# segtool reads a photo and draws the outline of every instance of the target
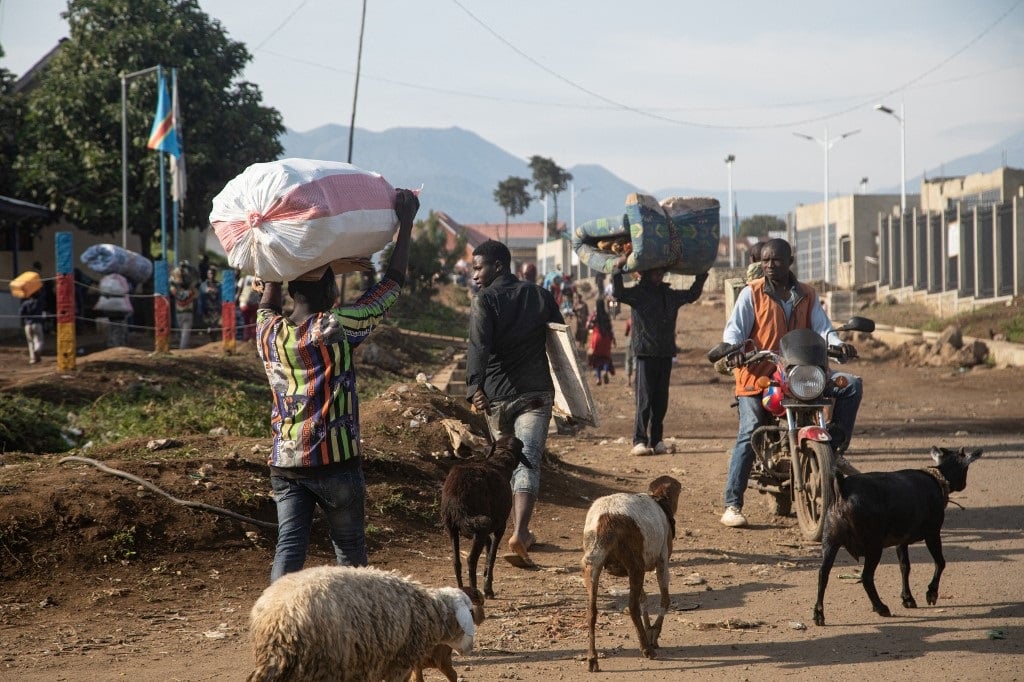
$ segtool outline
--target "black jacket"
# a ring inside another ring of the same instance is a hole
[[[652,285],[641,279],[637,285],[627,289],[624,285],[621,272],[613,276],[613,294],[616,299],[631,306],[632,333],[631,348],[635,357],[672,357],[676,354],[675,331],[679,306],[699,300],[708,274],[699,275],[688,290],[675,290],[667,283]]]
[[[518,279],[509,273],[499,276],[473,298],[471,309],[469,345],[467,357],[467,399],[471,399],[478,389],[482,388],[489,401],[512,399],[527,392],[554,390],[546,353],[547,322],[565,323],[551,293],[539,286]]]

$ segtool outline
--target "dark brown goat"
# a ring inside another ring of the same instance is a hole
[[[939,580],[945,566],[941,542],[941,530],[950,493],[965,490],[968,466],[983,454],[979,448],[970,452],[933,447],[931,453],[936,466],[920,469],[908,469],[892,472],[875,472],[848,476],[836,475],[837,500],[825,517],[822,542],[823,559],[819,572],[817,599],[813,612],[814,623],[824,625],[823,599],[831,569],[839,549],[845,547],[856,560],[864,557],[862,584],[875,612],[884,617],[892,615],[889,608],[880,600],[874,582],[874,574],[884,548],[895,546],[902,577],[901,601],[905,608],[917,608],[908,583],[910,568],[908,545],[924,540],[936,566],[926,593],[927,604],[934,605],[938,597]]]
[[[468,558],[469,585],[474,589],[477,585],[476,575],[479,556],[485,547],[487,551],[484,578],[484,595],[493,599],[493,571],[498,549],[506,528],[513,501],[510,476],[519,464],[532,468],[523,453],[523,442],[513,436],[502,436],[492,446],[484,462],[459,462],[449,471],[442,489],[440,508],[441,519],[451,538],[455,576],[459,587],[463,586],[459,536],[474,540]]]

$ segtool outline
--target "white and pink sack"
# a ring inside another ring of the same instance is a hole
[[[292,158],[253,164],[226,185],[213,201],[210,222],[226,253],[231,266],[269,281],[288,281],[333,263],[337,272],[347,269],[337,261],[349,261],[349,270],[357,269],[392,240],[398,225],[394,205],[396,190],[380,175],[340,162]]]

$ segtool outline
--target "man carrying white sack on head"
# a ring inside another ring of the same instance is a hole
[[[257,314],[257,342],[274,398],[271,416],[273,447],[268,459],[278,518],[278,538],[270,581],[304,567],[315,506],[320,505],[327,519],[338,565],[363,566],[368,564],[365,540],[365,482],[361,466],[360,435],[353,349],[364,340],[398,298],[407,270],[410,236],[419,201],[414,193],[400,188],[394,203],[400,226],[388,269],[382,280],[349,305],[332,306],[339,293],[331,266],[318,281],[292,280],[287,287],[295,305],[290,317],[282,316],[282,282],[266,282]]]

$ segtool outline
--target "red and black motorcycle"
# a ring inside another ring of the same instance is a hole
[[[825,512],[833,502],[833,481],[836,450],[835,433],[830,433],[828,416],[836,391],[847,386],[844,376],[833,377],[829,370],[829,357],[841,362],[857,356],[846,351],[853,346],[829,346],[820,335],[808,328],[789,331],[781,340],[779,352],[754,348],[750,340],[737,344],[720,343],[709,351],[708,358],[713,364],[723,359],[729,368],[754,365],[767,362],[775,365],[772,374],[758,378],[758,387],[762,389],[762,403],[771,420],[757,427],[750,440],[756,457],[747,487],[772,496],[776,515],[788,515],[794,502],[801,531],[808,540],[820,541]],[[854,317],[835,331],[873,332],[875,327],[872,319]]]

